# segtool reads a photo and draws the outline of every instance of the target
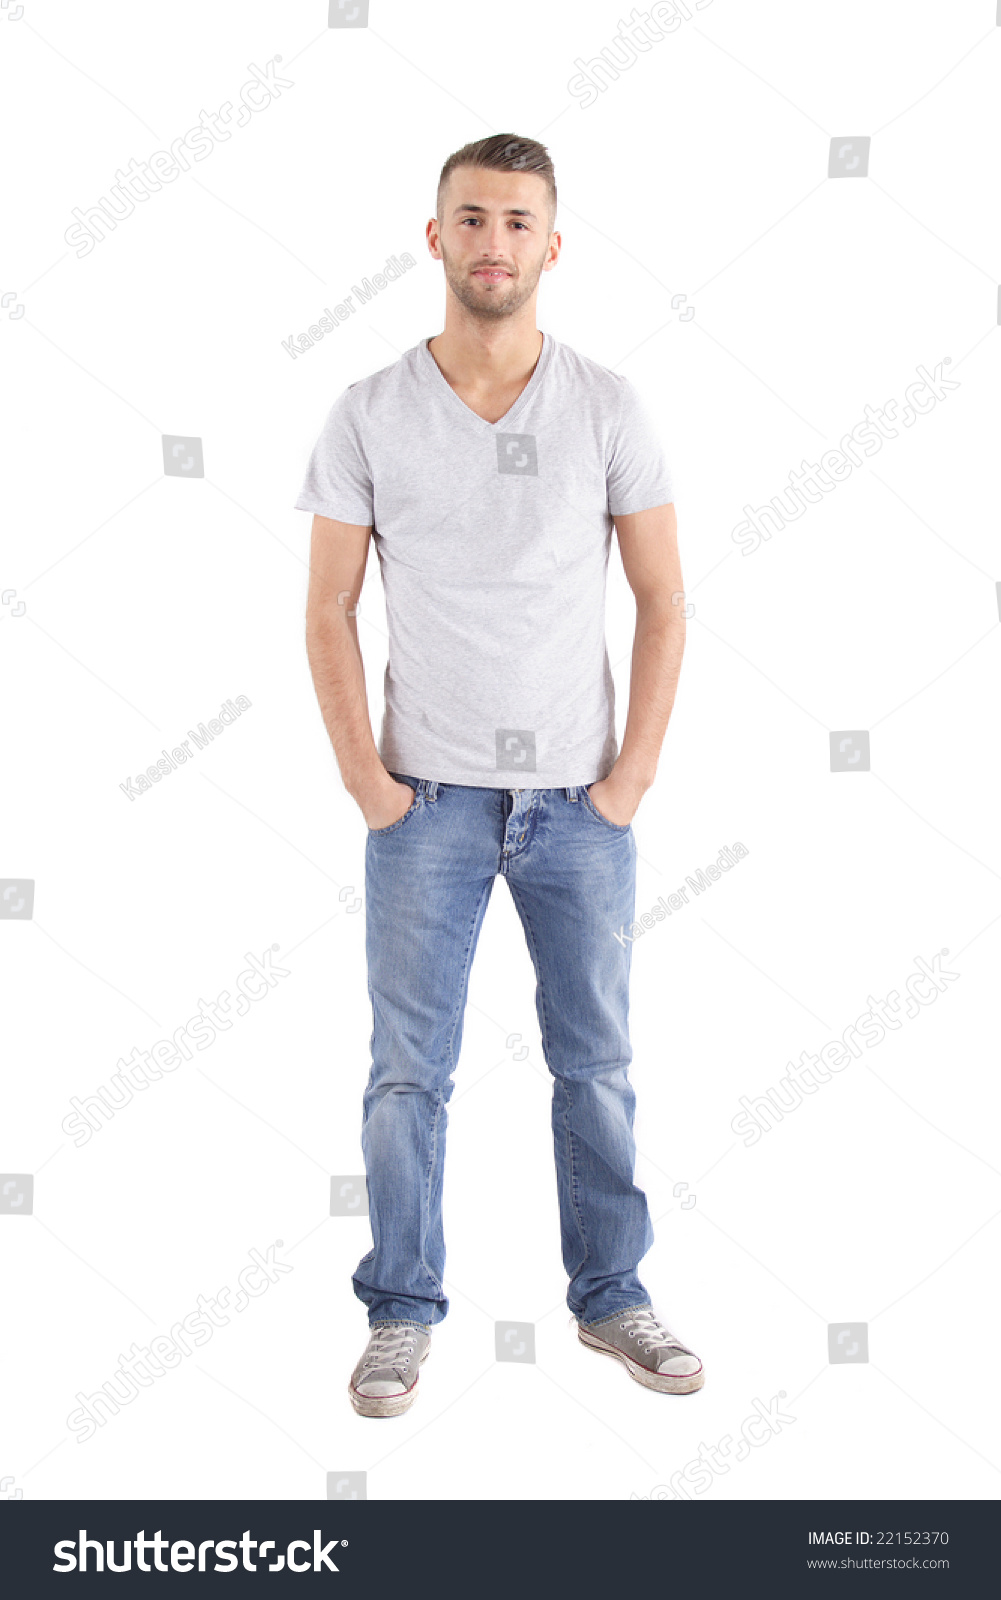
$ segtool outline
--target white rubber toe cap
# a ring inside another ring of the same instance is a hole
[[[670,1358],[660,1363],[657,1369],[659,1373],[674,1376],[686,1376],[691,1375],[699,1371],[701,1363],[697,1357],[690,1355],[679,1355]]]

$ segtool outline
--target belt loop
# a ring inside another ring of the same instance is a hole
[[[567,800],[575,804],[577,800],[577,786],[571,786],[566,789]]]
[[[425,794],[427,799],[432,802],[436,800],[438,787],[438,782],[431,780],[425,780]]]

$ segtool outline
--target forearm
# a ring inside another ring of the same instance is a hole
[[[320,711],[332,745],[345,788],[356,800],[388,776],[377,750],[369,716],[364,669],[354,621],[342,612],[334,618],[326,617],[316,622],[307,621],[306,638],[308,658]]]
[[[679,608],[672,606],[670,616],[661,609],[638,608],[632,655],[628,711],[620,753],[609,777],[625,782],[640,794],[653,785],[664,738],[676,696],[686,638],[686,624]]]

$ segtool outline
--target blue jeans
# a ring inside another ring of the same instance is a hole
[[[363,1101],[362,1135],[373,1243],[351,1279],[357,1296],[369,1309],[369,1324],[414,1321],[428,1327],[444,1319],[450,1304],[442,1286],[445,1258],[441,1203],[447,1112],[460,1047],[469,973],[483,917],[497,874],[507,879],[537,973],[536,1005],[546,1063],[553,1077],[552,1119],[563,1260],[569,1279],[566,1304],[580,1321],[592,1324],[651,1300],[637,1274],[637,1264],[654,1243],[646,1196],[634,1183],[634,1092],[629,1081],[628,992],[631,944],[613,935],[634,921],[636,847],[631,825],[619,826],[602,817],[583,787],[505,789],[446,784],[392,773],[416,791],[406,815],[386,828],[369,830],[366,842],[366,941],[369,993],[373,1006],[372,1066]]]

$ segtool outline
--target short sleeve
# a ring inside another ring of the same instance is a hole
[[[369,527],[374,523],[373,486],[349,387],[340,395],[331,408],[312,452],[295,507],[336,520]]]
[[[645,405],[633,384],[620,375],[621,401],[619,414],[611,435],[606,473],[608,510],[612,516],[627,515],[674,501],[674,491],[672,477],[660,439]]]

